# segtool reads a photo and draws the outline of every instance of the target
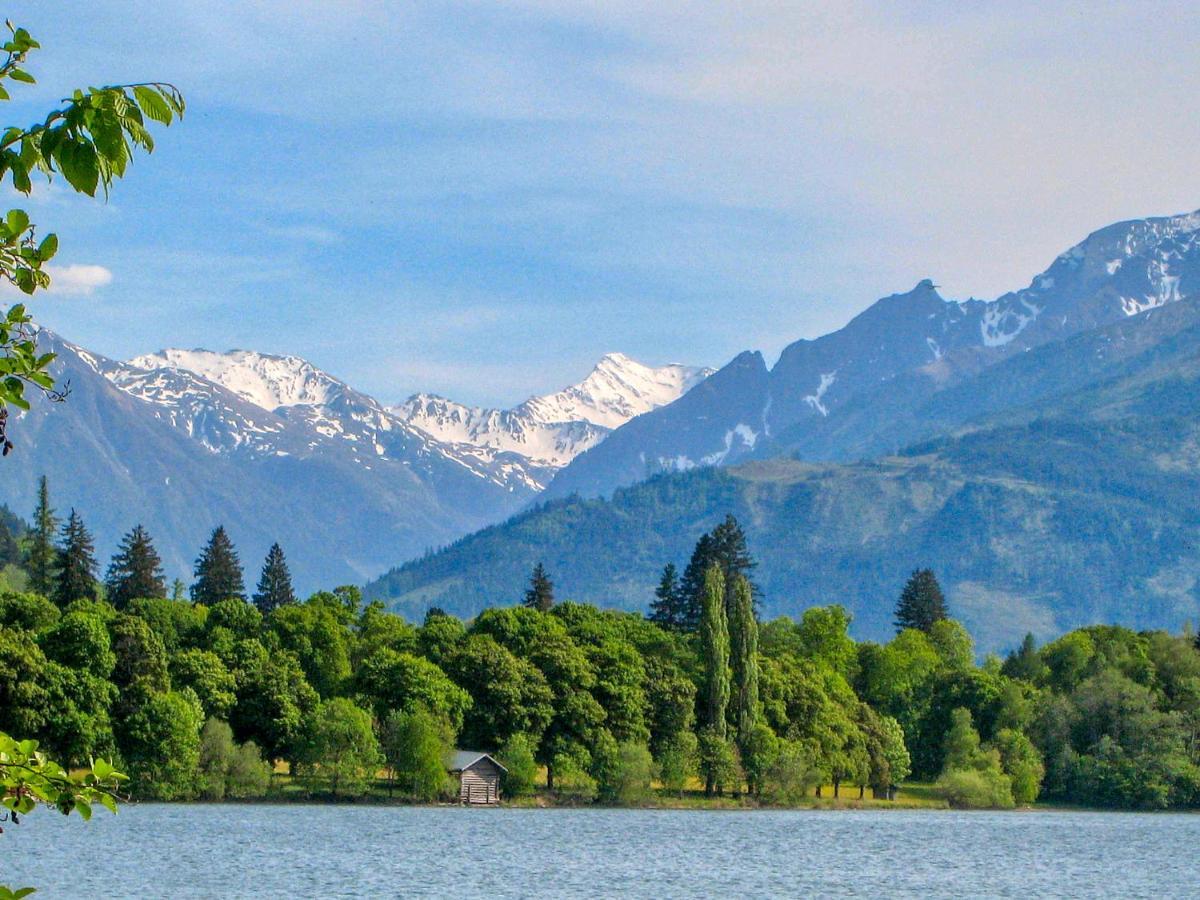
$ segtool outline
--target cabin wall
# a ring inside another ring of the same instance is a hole
[[[498,802],[500,798],[500,769],[485,759],[480,762],[461,772],[459,798],[461,802],[472,804],[489,804]]]

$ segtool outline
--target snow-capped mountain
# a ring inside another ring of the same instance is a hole
[[[838,460],[892,450],[921,435],[924,422],[940,419],[934,397],[974,373],[1027,350],[1200,293],[1200,212],[1123,222],[1099,230],[1062,254],[1025,288],[991,300],[944,300],[931,280],[923,280],[910,291],[882,298],[835,333],[790,344],[770,370],[760,354],[744,353],[682,399],[636,418],[558,473],[547,496],[603,494],[657,472],[790,453],[810,458]]]
[[[597,445],[615,428],[644,413],[674,401],[713,373],[710,369],[673,364],[652,368],[617,352],[606,355],[582,382],[551,394],[536,396],[511,409],[472,408],[436,395],[416,394],[392,411],[406,423],[451,449],[456,456],[484,461],[512,455],[527,460],[524,472],[532,488],[541,490],[556,471],[579,454]]]

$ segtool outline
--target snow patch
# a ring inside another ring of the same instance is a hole
[[[803,398],[809,405],[823,416],[828,416],[828,410],[823,402],[823,398],[830,386],[834,384],[837,373],[835,369],[833,372],[825,373],[821,373],[819,383],[814,394],[807,395]]]

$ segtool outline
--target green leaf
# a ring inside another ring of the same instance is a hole
[[[67,181],[77,191],[94,197],[99,181],[99,168],[94,147],[86,141],[76,141],[62,144],[58,149],[56,157],[63,174]]]
[[[6,223],[10,231],[14,235],[21,235],[28,229],[30,222],[29,216],[23,210],[17,209],[13,209],[8,212],[6,218]]]
[[[56,255],[59,246],[59,242],[56,234],[50,233],[43,239],[38,248],[38,255],[43,262],[52,258]]]
[[[170,125],[173,115],[171,107],[158,91],[148,86],[138,85],[133,88],[133,92],[138,104],[146,116],[165,125]]]
[[[10,70],[9,75],[14,81],[31,84],[36,83],[34,77],[24,70],[13,68],[15,69]]]

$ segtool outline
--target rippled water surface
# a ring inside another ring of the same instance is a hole
[[[54,897],[569,897],[826,896],[1179,897],[1200,895],[1197,854],[1200,843],[1200,816],[1060,812],[974,813],[923,811],[742,811],[495,810],[333,806],[155,805],[126,806],[116,818],[99,812],[89,824],[41,810],[0,836],[0,884],[39,886],[38,900]]]

